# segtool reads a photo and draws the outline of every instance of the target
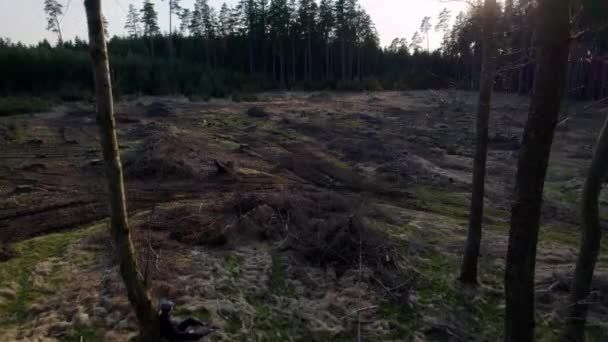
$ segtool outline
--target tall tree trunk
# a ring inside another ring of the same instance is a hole
[[[584,330],[588,307],[585,302],[590,291],[594,270],[598,257],[602,232],[600,224],[598,203],[598,199],[602,185],[608,173],[608,118],[606,120],[596,144],[595,153],[585,183],[582,196],[582,211],[581,216],[583,221],[581,246],[575,270],[570,297],[570,303],[566,317],[565,340],[572,341],[584,341]]]
[[[253,38],[250,37],[249,42],[249,71],[250,75],[253,75],[255,71],[254,62],[253,40]]]
[[[521,29],[521,49],[523,65],[519,68],[518,83],[518,94],[522,95],[529,93],[529,80],[530,68],[529,64],[531,59],[530,52],[530,48],[533,32],[532,28],[534,25],[533,17],[530,0],[520,0],[519,6],[520,6],[523,13],[523,19],[525,23]]]
[[[275,82],[277,82],[279,78],[278,75],[276,67],[277,54],[276,53],[276,48],[273,44],[272,53],[272,80]]]
[[[55,20],[57,29],[58,39],[58,44],[59,46],[63,45],[62,31],[61,30],[60,23],[57,16],[55,16]]]
[[[346,48],[344,39],[342,39],[341,44],[341,58],[342,76],[342,80],[346,80],[347,77],[346,72]]]
[[[295,83],[296,81],[296,72],[297,74],[296,67],[296,42],[295,35],[292,39],[291,49],[292,51],[292,58],[291,62],[292,70],[292,76],[291,74],[292,79],[292,83]]]
[[[173,41],[172,23],[173,1],[173,0],[168,0],[169,6],[169,35],[168,39],[169,43],[169,55],[172,60],[174,56]]]
[[[312,76],[312,64],[313,66],[312,59],[312,47],[311,40],[310,23],[308,28],[307,45],[307,53],[308,57],[307,58],[308,65],[307,72],[308,70],[307,80],[311,82]]]
[[[564,86],[569,42],[569,0],[544,0],[539,3],[536,31],[534,42],[536,61],[535,79],[530,110],[524,133],[518,164],[515,195],[512,205],[511,222],[505,279],[506,308],[505,325],[505,342],[525,342],[534,340],[534,280],[536,251],[544,183],[555,128],[558,118]]]
[[[108,184],[110,205],[111,233],[114,240],[120,266],[120,272],[126,288],[129,300],[137,316],[140,332],[140,341],[160,341],[160,328],[157,314],[147,291],[141,274],[139,270],[133,245],[131,241],[127,217],[127,211],[121,163],[116,134],[107,46],[102,23],[101,8],[100,0],[85,0],[89,34],[90,51],[94,66],[96,99],[97,99],[97,119],[99,127],[101,145],[106,168],[106,173]]]
[[[463,283],[477,284],[477,276],[478,260],[482,231],[485,180],[488,138],[488,127],[491,99],[493,87],[495,63],[495,47],[493,43],[494,39],[495,22],[497,18],[497,7],[496,0],[485,0],[483,20],[483,55],[477,114],[476,141],[476,149],[474,161],[472,193],[469,222],[468,236],[461,270],[460,279]]]
[[[326,77],[326,81],[329,81],[330,79],[330,49],[328,41],[326,39],[325,43],[326,47],[325,59]]]
[[[285,75],[286,71],[285,64],[285,59],[284,44],[285,43],[281,42],[280,49],[279,64],[280,62],[279,68],[280,66],[280,77],[281,87],[284,88],[286,87],[285,81],[286,79]]]

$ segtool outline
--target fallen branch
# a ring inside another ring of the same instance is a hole
[[[339,318],[342,319],[343,319],[353,315],[358,314],[361,312],[369,310],[378,308],[378,306],[376,305],[371,305],[373,306],[364,307],[351,312]],[[358,320],[360,323],[359,319]]]

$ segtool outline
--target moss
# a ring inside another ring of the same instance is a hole
[[[100,224],[83,229],[51,234],[15,243],[12,247],[18,256],[0,264],[0,287],[15,286],[16,296],[0,305],[0,322],[7,324],[23,321],[30,316],[29,307],[35,300],[45,294],[34,289],[31,273],[36,264],[49,258],[62,256],[68,246],[74,243],[95,230],[101,228],[104,224]],[[57,268],[54,268],[51,273],[45,280],[50,287],[57,288],[64,279]]]
[[[272,265],[270,274],[269,279],[269,289],[271,293],[276,295],[290,297],[295,297],[295,288],[287,283],[287,266],[282,256],[276,252],[272,252],[271,256],[272,260]]]

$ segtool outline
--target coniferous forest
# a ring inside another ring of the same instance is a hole
[[[114,36],[108,41],[115,94],[181,94],[220,97],[236,93],[275,89],[310,89],[375,90],[444,88],[477,89],[481,62],[481,5],[471,6],[466,12],[452,13],[446,9],[436,15],[423,18],[419,30],[410,38],[396,37],[389,46],[381,47],[373,20],[355,0],[243,0],[233,7],[212,8],[205,0],[196,0],[193,8],[182,8],[178,0],[159,5],[145,0],[140,8],[129,5],[124,34]],[[43,41],[34,46],[12,43],[8,39],[0,40],[0,93],[5,95],[25,93],[42,94],[53,92],[68,98],[92,89],[92,76],[89,71],[88,46],[85,40],[62,41],[59,21],[52,21],[53,16],[61,15],[61,5],[54,0],[56,12],[48,12],[50,29],[57,34],[57,42]],[[495,89],[523,94],[530,92],[533,81],[534,59],[531,48],[534,12],[531,0],[507,0],[501,7],[494,39],[499,51]],[[569,95],[583,99],[598,99],[608,95],[608,72],[603,57],[608,40],[605,28],[601,27],[604,12],[595,10],[592,3],[602,4],[600,0],[591,0],[592,5],[577,13],[573,27],[578,33],[571,50],[569,81]],[[444,33],[440,48],[430,51],[426,40],[430,30]],[[157,13],[170,10],[171,32],[160,32]]]

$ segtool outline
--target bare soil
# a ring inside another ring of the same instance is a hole
[[[139,253],[140,265],[155,299],[167,298],[177,302],[176,317],[198,316],[220,328],[208,340],[284,341],[377,340],[422,341],[497,340],[502,333],[502,283],[508,231],[508,216],[520,138],[527,114],[527,99],[497,94],[492,109],[485,224],[481,262],[482,284],[476,289],[461,288],[456,279],[466,232],[472,161],[476,93],[449,91],[359,93],[262,93],[256,103],[226,101],[192,102],[182,98],[142,98],[122,101],[115,106],[134,239]],[[48,113],[0,118],[0,323],[0,340],[36,341],[87,340],[126,341],[136,333],[136,325],[119,278],[104,220],[107,216],[106,191],[93,108],[85,104],[70,104]],[[566,103],[562,116],[569,119],[559,126],[548,173],[537,264],[538,339],[553,340],[558,334],[578,246],[578,199],[592,147],[604,117],[591,105]],[[608,249],[604,243],[593,287],[589,334],[601,340],[608,337]]]

